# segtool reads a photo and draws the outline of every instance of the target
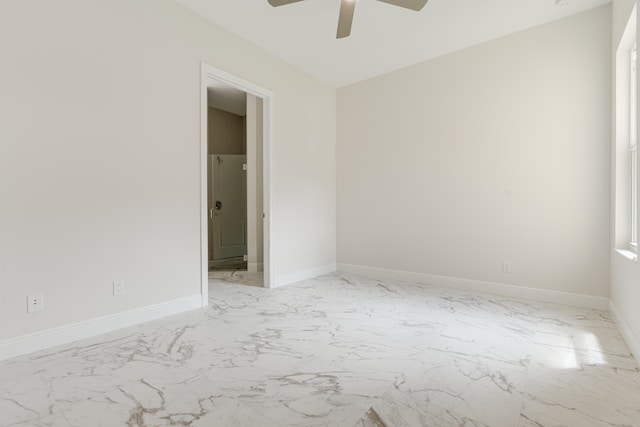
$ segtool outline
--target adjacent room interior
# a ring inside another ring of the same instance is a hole
[[[629,0],[266,0],[223,2],[198,0],[7,0],[0,3],[0,193],[2,201],[0,283],[0,426],[321,426],[577,426],[640,425],[640,267],[637,256],[638,231],[636,1]]]

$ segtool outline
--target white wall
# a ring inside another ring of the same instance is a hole
[[[338,263],[373,267],[603,297],[609,294],[609,182],[611,14],[609,5],[493,41],[338,90]],[[501,273],[503,260],[511,262],[512,273]]]
[[[276,279],[335,263],[335,90],[306,75],[169,0],[120,0],[98,1],[74,0],[5,0],[0,3],[0,239],[0,340],[109,314],[200,294],[200,159],[200,74],[202,61],[275,92],[274,187],[275,234],[273,238]],[[43,313],[26,315],[26,296],[30,293],[45,293],[46,306]],[[126,281],[126,294],[113,298],[111,282],[118,279]]]
[[[640,360],[640,312],[638,308],[640,303],[640,263],[634,262],[612,250],[611,254],[611,290],[612,310],[629,346],[637,359]],[[621,39],[635,2],[631,0],[614,0],[612,4],[612,50],[615,52]],[[615,184],[615,162],[612,162],[612,182]],[[612,137],[612,153],[615,153],[615,145],[616,137],[615,132]],[[615,200],[612,200],[612,218],[615,214],[614,209],[616,205]],[[615,247],[615,242],[613,238],[610,246],[611,250]],[[616,61],[612,61],[614,69],[613,75],[615,76]],[[615,228],[613,222],[611,230],[613,235]],[[616,194],[615,185],[611,193]],[[613,103],[615,115],[615,98]]]

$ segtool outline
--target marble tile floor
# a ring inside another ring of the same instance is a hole
[[[249,272],[245,270],[213,270],[208,272],[208,277],[210,282],[218,282],[233,283],[243,285],[248,285],[252,286],[263,287],[263,272]]]
[[[372,280],[349,274],[333,274],[272,290],[258,287],[260,276],[244,272],[229,272],[210,275],[210,307],[0,363],[0,426],[112,427],[123,426],[399,426],[470,426],[521,427],[546,426],[640,426],[640,371],[607,312],[529,302],[411,283]]]

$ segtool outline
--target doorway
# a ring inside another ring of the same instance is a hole
[[[201,234],[202,306],[208,305],[208,281],[210,268],[224,268],[262,274],[263,287],[271,287],[273,283],[272,252],[272,225],[270,183],[271,145],[273,128],[272,123],[273,93],[203,63],[201,85],[201,208]],[[217,134],[218,142],[212,140]]]

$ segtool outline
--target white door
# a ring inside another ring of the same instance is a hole
[[[210,194],[209,209],[210,216],[209,223],[212,231],[210,249],[212,253],[211,260],[217,260],[243,256],[247,254],[246,239],[247,218],[246,195],[247,188],[246,179],[246,155],[210,155],[209,160],[212,182],[209,186],[212,190]]]

